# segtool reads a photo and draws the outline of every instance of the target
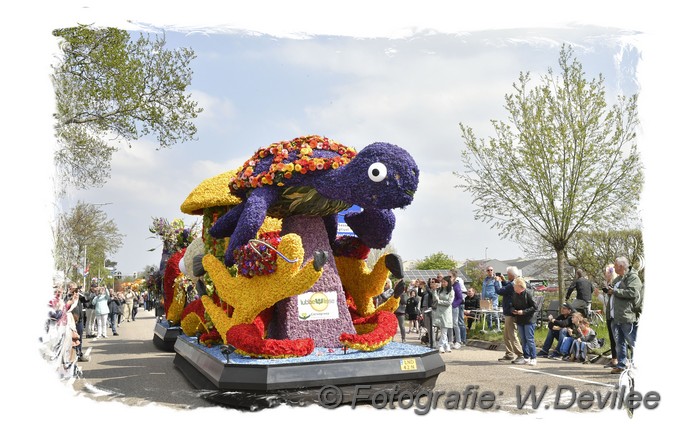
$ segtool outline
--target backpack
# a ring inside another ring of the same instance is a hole
[[[459,282],[461,292],[464,294],[467,292],[467,288],[466,288],[462,279],[458,278],[455,280]]]

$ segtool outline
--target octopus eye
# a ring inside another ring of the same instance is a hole
[[[371,180],[375,182],[380,182],[384,180],[387,176],[387,168],[383,163],[377,162],[369,166],[368,171],[368,175]]]

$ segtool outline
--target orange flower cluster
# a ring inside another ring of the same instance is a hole
[[[231,179],[229,186],[234,191],[238,192],[248,188],[256,188],[265,185],[271,185],[284,186],[284,181],[293,177],[295,173],[304,174],[315,171],[331,169],[336,169],[349,163],[356,154],[356,150],[350,147],[345,146],[327,138],[314,135],[294,139],[290,141],[282,141],[260,149],[245,163],[235,177]],[[273,156],[272,162],[268,170],[255,174],[255,168],[260,161],[269,156]],[[335,152],[339,155],[329,158],[314,157],[314,149]]]

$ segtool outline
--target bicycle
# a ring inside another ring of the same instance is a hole
[[[602,313],[602,310],[590,310],[587,317],[590,324],[593,328],[596,328],[601,325],[605,323]]]

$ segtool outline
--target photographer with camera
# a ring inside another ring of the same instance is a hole
[[[66,301],[71,301],[73,308],[71,311],[74,321],[76,330],[79,337],[77,345],[74,345],[76,356],[79,361],[85,361],[82,351],[82,344],[84,329],[83,315],[84,313],[84,304],[87,300],[86,296],[80,292],[80,288],[75,282],[69,283],[68,292],[66,297]]]
[[[613,299],[609,294],[610,289],[612,289],[612,285],[615,276],[614,265],[609,263],[604,270],[604,282],[598,296],[603,304],[608,335],[611,351],[611,360],[603,367],[608,368],[614,368],[618,363],[616,348],[616,344],[614,336],[614,329],[613,325],[612,308]]]
[[[483,280],[482,284],[481,297],[482,299],[491,301],[492,307],[493,310],[497,310],[499,300],[497,291],[499,288],[502,281],[502,275],[498,272],[495,276],[493,273],[493,269],[491,266],[487,266],[486,271],[486,276]],[[489,330],[493,330],[493,322],[495,318],[498,333],[501,330],[499,314],[494,313],[487,317],[487,326]]]

